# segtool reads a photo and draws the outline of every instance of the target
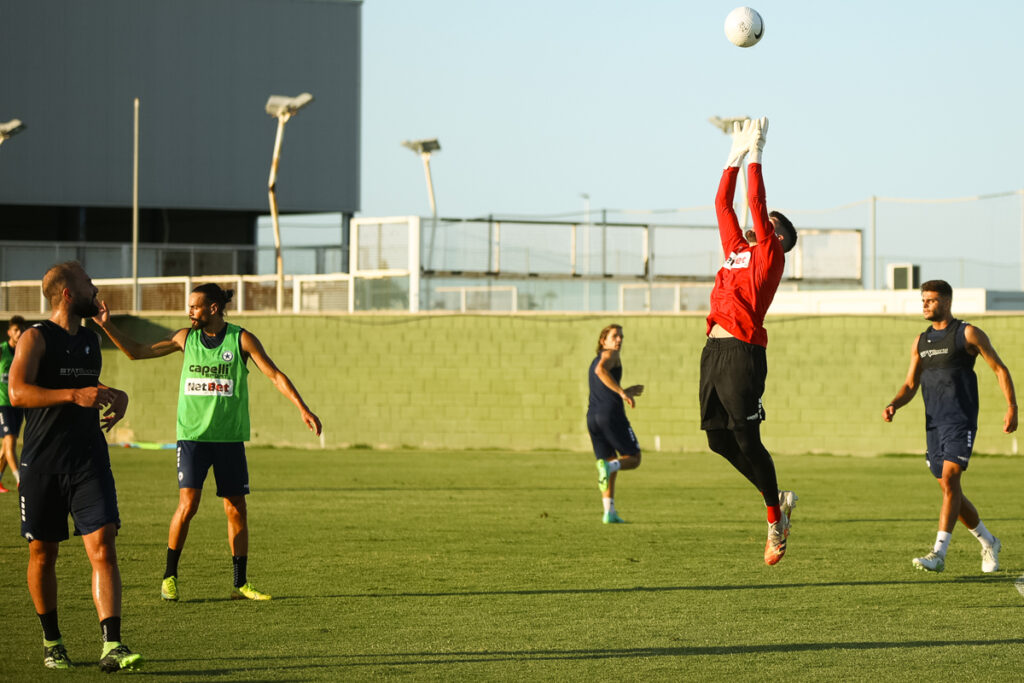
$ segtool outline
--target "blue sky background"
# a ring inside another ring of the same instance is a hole
[[[1024,188],[1020,29],[1024,24],[1024,3],[759,0],[754,6],[765,17],[766,37],[753,49],[736,48],[724,38],[723,21],[737,1],[486,0],[366,0],[363,11],[362,216],[430,213],[420,159],[399,144],[404,139],[438,137],[443,149],[431,159],[438,209],[441,216],[583,214],[582,192],[590,195],[592,208],[648,210],[711,205],[729,141],[707,122],[708,116],[767,115],[771,122],[764,162],[770,206],[797,212],[827,209],[871,197],[952,198]],[[907,213],[907,207],[880,208],[878,253],[894,259],[958,257],[1013,266],[1008,285],[1017,287],[1021,223],[1019,197],[988,207],[959,207],[954,220],[941,205]],[[864,204],[837,223],[866,224]],[[833,215],[809,213],[802,222],[831,223]],[[972,246],[961,246],[968,227]]]
[[[766,37],[753,49],[734,48],[724,37],[723,20],[737,2],[621,0],[487,2],[480,0],[369,0],[364,4],[363,125],[363,214],[422,212],[427,202],[419,159],[398,144],[403,139],[438,136],[444,149],[431,160],[441,214],[538,213],[580,210],[580,192],[589,192],[596,207],[661,208],[709,204],[729,145],[706,120],[710,115],[767,115],[772,120],[764,164],[773,201],[787,205],[821,209],[870,196],[949,197],[1018,189],[1024,185],[1019,157],[1024,150],[1019,31],[1024,24],[1024,3],[774,1],[757,4],[766,24]]]

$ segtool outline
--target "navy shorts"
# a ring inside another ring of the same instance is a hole
[[[73,518],[75,535],[88,535],[111,523],[120,528],[120,523],[114,479],[110,469],[72,473],[36,473],[27,467],[22,469],[19,490],[21,512],[21,534],[29,541],[61,542],[68,539],[68,514]]]
[[[11,406],[0,406],[0,437],[12,436],[17,440],[21,427],[24,413],[22,408]]]
[[[763,347],[734,338],[708,338],[701,355],[699,394],[702,430],[743,430],[750,424],[756,425],[765,420],[765,414],[761,399],[764,392],[767,372],[766,351]]]
[[[217,497],[233,497],[249,494],[249,479],[243,442],[202,442],[178,440],[177,445],[177,469],[179,489],[184,488],[202,489],[209,470],[212,466],[217,487],[216,493]]]
[[[596,414],[587,413],[587,424],[596,458],[606,460],[616,458],[616,452],[623,455],[636,455],[640,453],[640,447],[629,422],[624,416],[618,415]]]
[[[933,475],[941,479],[944,461],[954,462],[966,471],[973,449],[974,441],[976,437],[976,430],[962,426],[939,426],[926,429],[926,440],[927,446],[926,461]]]

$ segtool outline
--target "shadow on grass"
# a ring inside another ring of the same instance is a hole
[[[422,652],[349,655],[354,660],[373,659],[372,662],[355,661],[338,666],[386,666],[451,664],[505,661],[586,660],[663,657],[740,655],[747,654],[791,654],[795,652],[809,652],[843,650],[856,651],[943,647],[1024,645],[1024,638],[980,640],[879,641],[802,643],[786,642],[775,644],[753,645],[691,646],[639,648],[560,649],[540,650]]]
[[[921,578],[895,580],[808,582],[781,584],[741,585],[644,586],[613,588],[575,588],[553,589],[492,590],[469,591],[368,593],[327,595],[318,597],[339,599],[360,598],[374,599],[404,597],[462,597],[516,595],[573,595],[627,593],[648,593],[690,591],[753,591],[787,589],[872,586],[892,586],[929,584],[938,582],[971,584],[988,583],[996,584],[1000,583],[1013,584],[1014,579],[1010,577],[991,576],[937,577],[923,574]],[[925,575],[933,581],[925,580]]]

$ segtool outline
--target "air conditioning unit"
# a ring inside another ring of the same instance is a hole
[[[895,290],[912,290],[920,287],[920,269],[919,265],[913,264],[889,264],[888,267],[887,279],[888,287]]]

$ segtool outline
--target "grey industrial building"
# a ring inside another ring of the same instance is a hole
[[[133,101],[140,99],[139,168],[139,243],[254,245],[257,215],[268,213],[267,185],[277,121],[263,110],[269,96],[312,93],[316,99],[286,129],[276,194],[281,213],[340,212],[345,223],[359,209],[361,2],[342,0],[5,0],[0,6],[0,122],[21,118],[26,130],[0,146],[0,248],[23,242],[124,243],[132,240]],[[39,265],[21,257],[0,259],[0,280],[39,277]],[[177,275],[178,264],[141,262],[139,275]],[[109,264],[97,264],[96,277],[118,277],[124,273],[102,272]],[[244,258],[239,272],[253,272]]]

